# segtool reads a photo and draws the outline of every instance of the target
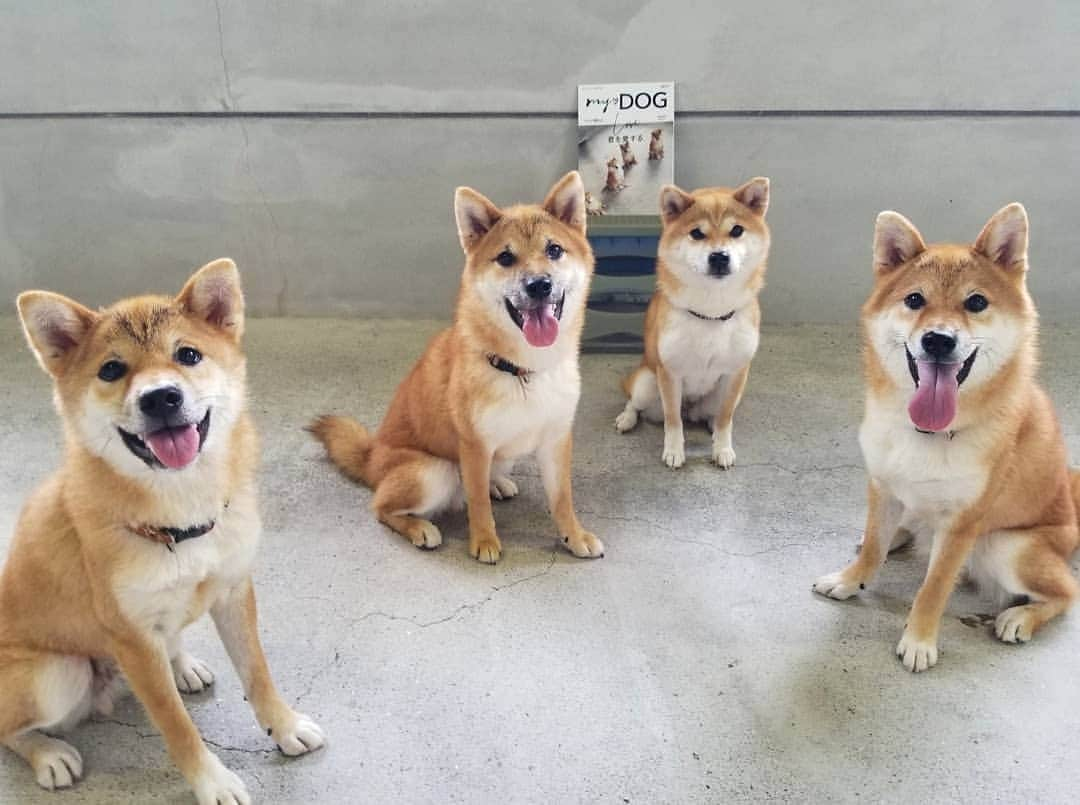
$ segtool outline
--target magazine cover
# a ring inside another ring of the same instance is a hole
[[[586,188],[586,203],[590,215],[657,215],[660,187],[674,181],[673,161],[674,147],[674,82],[631,84],[578,85],[578,166]]]

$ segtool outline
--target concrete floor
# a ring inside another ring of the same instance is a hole
[[[534,464],[519,467],[520,497],[495,508],[505,551],[497,567],[482,566],[467,556],[463,515],[443,520],[445,544],[434,554],[419,551],[372,520],[368,494],[335,474],[300,428],[314,413],[341,410],[375,424],[395,385],[437,325],[432,322],[255,320],[248,331],[253,406],[265,441],[262,480],[266,532],[257,577],[265,645],[284,695],[320,722],[330,738],[326,750],[296,761],[281,757],[257,728],[209,625],[193,626],[188,642],[219,674],[211,692],[187,700],[201,732],[261,802],[535,802],[676,803],[749,801],[1066,802],[1080,790],[1080,686],[1077,682],[1080,616],[1065,617],[1024,647],[1001,646],[982,621],[990,607],[968,591],[955,595],[943,627],[939,666],[918,677],[905,672],[892,654],[924,565],[914,554],[896,557],[862,599],[842,604],[811,595],[811,580],[849,560],[861,532],[865,478],[856,441],[861,385],[853,326],[768,328],[736,424],[737,469],[724,473],[707,464],[708,437],[690,430],[688,466],[674,473],[660,465],[661,431],[653,425],[619,437],[611,424],[622,403],[616,380],[634,361],[628,356],[584,357],[585,390],[577,421],[576,493],[581,519],[606,542],[606,559],[579,561],[556,546]],[[193,802],[139,705],[128,698],[111,721],[83,725],[73,734],[89,773],[72,793],[40,793],[20,760],[0,752],[0,803]],[[3,553],[22,498],[57,462],[59,438],[47,385],[10,318],[0,321],[0,549]],[[1080,330],[1046,330],[1044,374],[1059,406],[1073,457],[1080,457],[1080,404],[1076,400]]]

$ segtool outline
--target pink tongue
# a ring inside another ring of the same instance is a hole
[[[526,311],[522,311],[524,318],[522,329],[525,337],[529,344],[536,347],[546,347],[551,345],[557,338],[559,326],[559,322],[554,316],[554,305],[543,305],[535,309]]]
[[[959,384],[957,378],[961,364],[941,364],[919,360],[917,365],[919,376],[919,384],[914,396],[909,403],[908,410],[912,422],[920,429],[931,431],[941,431],[948,427],[956,415]]]
[[[177,428],[166,428],[146,435],[144,439],[156,458],[167,467],[173,469],[180,469],[191,463],[199,452],[199,435],[195,424]]]

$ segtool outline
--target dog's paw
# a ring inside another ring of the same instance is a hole
[[[442,537],[441,532],[435,524],[427,520],[417,518],[417,523],[412,531],[409,535],[410,539],[415,546],[422,549],[432,550],[442,544]]]
[[[1007,643],[1025,643],[1031,639],[1035,629],[1035,620],[1029,605],[1015,606],[1002,611],[995,620],[995,633],[998,639]]]
[[[214,680],[214,675],[207,665],[201,660],[181,650],[171,661],[172,670],[177,687],[180,692],[191,694],[201,692],[213,684]]]
[[[497,563],[501,555],[501,544],[497,537],[493,537],[487,538],[482,538],[474,542],[470,540],[469,552],[472,557],[483,563],[489,564],[493,564]]]
[[[615,417],[615,427],[618,432],[625,433],[635,428],[638,422],[638,411],[630,407],[628,407]]]
[[[268,733],[275,741],[282,752],[288,756],[295,756],[302,755],[320,748],[325,744],[325,737],[321,728],[309,717],[303,714],[290,711],[286,720],[281,725],[274,725],[268,728]]]
[[[490,497],[496,500],[508,500],[516,496],[519,491],[518,487],[514,481],[508,477],[504,476],[494,476],[491,481],[490,488]]]
[[[930,640],[921,640],[916,637],[906,628],[896,650],[897,655],[908,670],[915,673],[925,671],[936,664],[938,656],[938,650],[935,638]]]
[[[62,740],[41,735],[41,744],[33,753],[30,761],[38,784],[48,790],[62,789],[70,787],[83,776],[83,762],[80,754],[74,747]]]
[[[712,457],[714,463],[720,468],[725,470],[734,466],[736,461],[736,454],[732,447],[727,446],[719,447],[714,447]]]
[[[665,438],[665,444],[662,456],[663,463],[670,468],[675,469],[682,467],[685,462],[685,454],[684,445],[681,439],[679,440]]]
[[[565,546],[577,557],[586,558],[596,558],[604,556],[604,548],[603,544],[594,534],[583,530],[575,537],[564,537],[563,541]]]
[[[250,805],[251,799],[243,782],[238,776],[225,767],[217,757],[208,752],[208,756],[198,774],[192,781],[192,788],[199,805]]]
[[[838,600],[845,600],[857,594],[862,585],[844,582],[842,570],[819,577],[814,583],[812,587],[813,592]]]

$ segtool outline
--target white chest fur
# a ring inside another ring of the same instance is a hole
[[[526,383],[511,375],[499,372],[492,382],[497,395],[495,400],[487,403],[478,413],[476,427],[485,442],[494,452],[497,459],[503,460],[534,452],[542,440],[567,431],[571,428],[580,392],[580,376],[576,355],[550,368],[530,374]]]
[[[916,430],[900,404],[878,403],[870,402],[860,430],[860,442],[870,475],[905,506],[905,519],[929,517],[933,519],[957,512],[973,504],[982,494],[989,477],[988,469],[982,461],[986,449],[985,436],[973,428],[965,429],[952,438],[946,433],[926,434]]]
[[[171,552],[166,546],[133,536],[127,549],[127,559],[113,576],[113,589],[119,604],[126,617],[143,628],[170,637],[203,613],[224,592],[237,584],[250,574],[261,529],[254,493],[247,492],[231,500],[229,506],[216,520],[214,528],[208,534],[180,543]]]
[[[759,344],[758,329],[743,310],[727,321],[703,320],[682,310],[673,310],[665,323],[659,338],[659,356],[665,367],[682,380],[684,400],[691,401],[703,397],[715,387],[722,376],[734,373],[750,363]]]

